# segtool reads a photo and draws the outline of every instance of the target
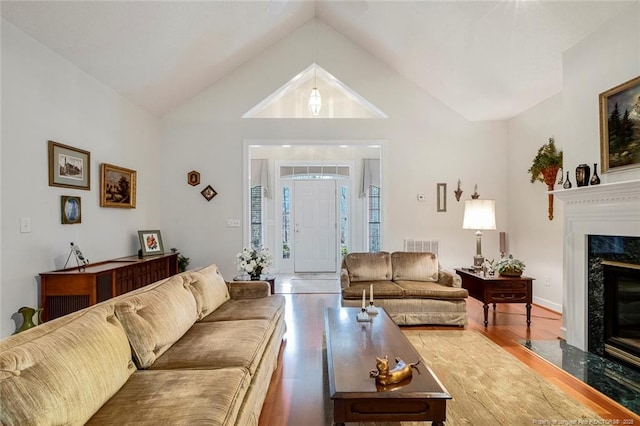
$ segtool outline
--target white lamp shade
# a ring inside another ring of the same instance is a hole
[[[495,200],[477,199],[472,199],[470,200],[465,200],[465,204],[463,224],[463,229],[484,230],[496,230],[495,211]]]
[[[308,103],[308,107],[313,116],[317,116],[320,112],[322,103],[321,102],[321,96],[319,90],[315,87],[314,87],[311,92],[310,97]]]

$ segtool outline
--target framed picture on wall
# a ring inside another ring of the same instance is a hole
[[[101,166],[101,190],[100,207],[132,208],[136,208],[136,171],[129,169],[109,164],[103,163]]]
[[[61,196],[61,224],[77,224],[81,223],[81,198],[76,196]]]
[[[138,233],[139,238],[141,247],[142,256],[156,255],[163,254],[164,250],[160,230],[139,230]]]
[[[437,183],[437,212],[446,212],[447,210],[446,196],[447,194],[447,184],[445,183]]]
[[[615,87],[599,95],[600,115],[601,161],[601,172],[605,172],[640,167],[640,76]]]
[[[53,141],[48,141],[49,184],[49,186],[53,186],[70,188],[86,190],[90,190],[90,152],[69,146]]]

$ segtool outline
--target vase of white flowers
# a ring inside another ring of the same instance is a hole
[[[268,249],[268,248],[261,247],[258,249],[245,247],[241,252],[237,254],[237,262],[238,270],[243,272],[249,274],[252,280],[259,280],[261,274],[265,272],[272,263],[273,259]]]

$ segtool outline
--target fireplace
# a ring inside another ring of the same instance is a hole
[[[608,355],[622,360],[640,368],[640,265],[611,261],[603,261],[604,295],[604,350]]]
[[[590,286],[595,280],[592,273],[595,268],[602,275],[602,260],[610,260],[636,264],[640,264],[639,260],[619,256],[629,252],[626,248],[621,250],[614,246],[614,258],[597,255],[602,258],[595,262],[588,253],[590,236],[600,236],[633,238],[637,241],[640,236],[640,180],[617,182],[598,185],[553,191],[557,199],[562,202],[563,232],[563,320],[562,331],[567,343],[580,349],[597,353],[592,348],[593,330],[598,329],[600,344],[604,351],[604,307],[603,280],[599,280],[599,288]]]

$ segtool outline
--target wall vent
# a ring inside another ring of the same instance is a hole
[[[404,239],[404,251],[409,252],[431,252],[439,256],[439,240],[424,240],[408,239]]]

